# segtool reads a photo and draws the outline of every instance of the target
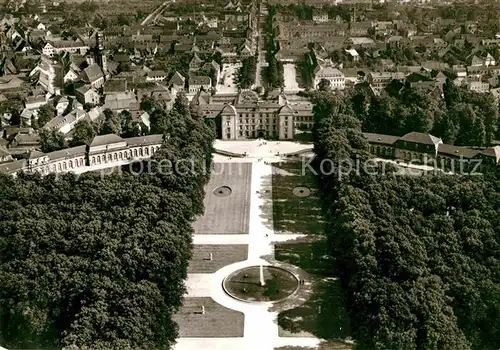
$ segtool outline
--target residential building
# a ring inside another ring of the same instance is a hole
[[[60,98],[55,107],[56,110],[58,115],[62,115],[68,108],[70,105],[70,101],[67,96],[62,96],[64,97]]]
[[[45,90],[51,94],[60,94],[60,91],[63,85],[64,72],[61,64],[53,60],[49,57],[45,55],[42,55],[39,62],[37,66],[30,74],[30,76],[38,75],[38,82]]]
[[[376,91],[380,91],[384,89],[392,80],[402,80],[405,78],[405,74],[401,72],[371,72],[367,74],[367,81]]]
[[[64,76],[63,79],[63,81],[65,84],[77,81],[79,77],[78,73],[72,68],[70,68]]]
[[[19,79],[18,77],[12,76],[2,76],[4,77],[0,77],[0,92],[19,91],[19,90],[23,85],[24,84],[23,80]]]
[[[203,89],[203,90],[208,91],[211,87],[211,81],[210,77],[206,76],[201,76],[191,75],[188,80],[189,90],[190,93],[193,93]]]
[[[201,68],[203,62],[199,57],[197,53],[194,53],[194,54],[189,64],[189,70],[197,70]]]
[[[467,85],[469,90],[480,93],[487,93],[489,90],[489,84],[488,82],[476,81],[469,81]]]
[[[94,105],[95,105],[99,104],[100,98],[99,94],[98,93],[95,89],[90,86],[83,86],[75,90],[75,96],[78,102],[82,104],[84,104],[88,103]]]
[[[84,54],[91,48],[82,42],[78,41],[68,40],[60,40],[56,41],[50,41],[46,43],[42,50],[42,54],[52,58],[56,54],[60,54],[66,52],[71,53],[75,53]]]
[[[13,161],[13,159],[11,155],[7,149],[5,147],[1,146],[0,147],[0,164],[7,163]]]
[[[313,9],[313,21],[317,23],[321,23],[328,22],[329,20],[328,13],[319,9]]]
[[[375,43],[373,39],[366,37],[351,37],[347,39],[346,38],[345,45],[355,47],[360,47],[367,48],[374,47]]]
[[[173,87],[175,90],[180,91],[184,90],[185,86],[185,77],[182,76],[179,72],[175,72],[173,76],[171,78],[169,82],[169,85]]]
[[[100,66],[94,63],[88,67],[83,70],[81,76],[82,81],[94,88],[97,89],[103,86],[105,80],[103,72]]]
[[[314,86],[317,88],[322,79],[326,80],[330,82],[330,86],[332,90],[343,90],[345,87],[345,77],[343,73],[339,69],[331,67],[324,67],[318,66],[315,71]]]
[[[84,111],[80,109],[75,109],[66,115],[61,115],[57,116],[45,124],[43,127],[46,130],[56,130],[61,133],[66,134],[70,132],[74,127],[78,121],[82,120],[86,115]]]
[[[167,79],[167,73],[164,71],[151,71],[147,73],[146,77],[146,81],[149,82],[159,82],[163,81]]]
[[[106,95],[103,108],[105,109],[109,109],[113,111],[120,112],[123,110],[129,109],[130,105],[137,102],[135,95],[132,91],[127,92],[123,92],[110,94]]]

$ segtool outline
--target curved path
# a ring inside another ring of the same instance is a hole
[[[239,350],[272,350],[276,347],[283,346],[303,346],[316,347],[322,340],[315,338],[285,338],[279,337],[277,320],[278,312],[290,308],[295,307],[306,301],[312,288],[306,273],[297,267],[274,261],[274,243],[297,239],[304,235],[275,235],[273,228],[272,215],[264,215],[273,209],[264,197],[272,198],[272,185],[270,181],[273,169],[272,165],[263,163],[275,159],[271,158],[261,160],[249,158],[253,162],[252,169],[249,235],[194,235],[194,244],[248,244],[248,256],[247,260],[228,265],[211,274],[190,274],[187,281],[188,297],[210,297],[222,306],[245,313],[244,338],[179,338],[175,350],[224,349]],[[259,265],[279,265],[287,268],[298,277],[305,280],[305,284],[300,286],[299,290],[284,301],[276,303],[265,302],[261,303],[244,302],[234,299],[225,293],[222,287],[223,279],[231,273],[244,267]]]

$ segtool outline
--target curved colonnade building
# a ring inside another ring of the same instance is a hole
[[[45,175],[51,173],[62,173],[71,172],[79,174],[86,172],[116,167],[133,163],[137,161],[148,159],[160,148],[163,142],[164,138],[163,134],[134,137],[125,139],[113,134],[96,136],[89,144],[47,153],[36,151],[31,152],[27,159],[19,160],[3,164],[0,164],[0,173],[5,173],[14,175],[20,171],[31,172],[35,171]]]

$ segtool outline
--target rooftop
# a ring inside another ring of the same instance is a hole
[[[124,138],[123,140],[120,136],[113,134],[108,134],[104,135],[95,136],[89,146],[94,147],[106,145],[114,143],[117,143],[124,142]]]

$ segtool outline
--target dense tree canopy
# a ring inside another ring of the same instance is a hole
[[[498,106],[490,95],[472,92],[460,87],[454,86],[452,82],[448,81],[444,84],[444,100],[438,90],[430,93],[393,81],[381,95],[375,97],[366,85],[360,84],[349,90],[343,97],[341,102],[353,111],[352,116],[360,120],[363,132],[369,132],[401,136],[412,131],[429,133],[442,138],[444,143],[472,146],[485,146],[490,145],[492,140],[500,138],[498,111]]]
[[[46,153],[55,151],[69,147],[63,134],[54,129],[52,130],[44,130],[46,129],[40,131],[39,136],[40,134],[40,148],[42,152]]]
[[[55,117],[56,113],[55,107],[54,107],[53,103],[48,103],[39,108],[38,117],[37,123],[38,127],[42,127],[48,122]]]
[[[164,145],[155,155],[155,160],[137,167],[144,171],[102,176],[96,174],[45,176],[21,174],[15,178],[0,174],[0,293],[0,343],[9,348],[55,348],[70,347],[96,349],[169,349],[177,337],[177,327],[171,318],[180,305],[185,290],[184,281],[187,275],[187,265],[192,253],[191,224],[195,216],[203,212],[204,185],[209,178],[212,146],[213,132],[200,118],[192,115],[181,99],[172,113],[166,113],[160,105],[152,104],[158,118],[165,118],[162,131],[176,137],[165,137]],[[196,170],[205,165],[202,172],[175,166],[167,172],[161,165],[170,162],[176,165],[183,157],[200,156]]]
[[[255,83],[256,71],[256,58],[253,56],[242,60],[242,65],[238,72],[238,83],[239,87],[243,89],[247,89],[251,87]]]
[[[326,232],[341,280],[357,348],[370,350],[433,349],[497,349],[500,345],[500,218],[500,182],[494,177],[467,177],[446,175],[414,177],[408,176],[393,176],[392,169],[386,168],[386,174],[369,175],[361,166],[360,171],[352,171],[339,177],[336,171],[330,175],[320,174],[327,217]],[[360,138],[360,120],[352,116],[367,112],[358,104],[346,103],[345,97],[334,96],[323,92],[315,96],[315,151],[318,156],[315,163],[317,170],[321,169],[321,160],[330,159],[339,165],[347,159],[366,159],[366,145]],[[363,96],[350,97],[362,102]]]

